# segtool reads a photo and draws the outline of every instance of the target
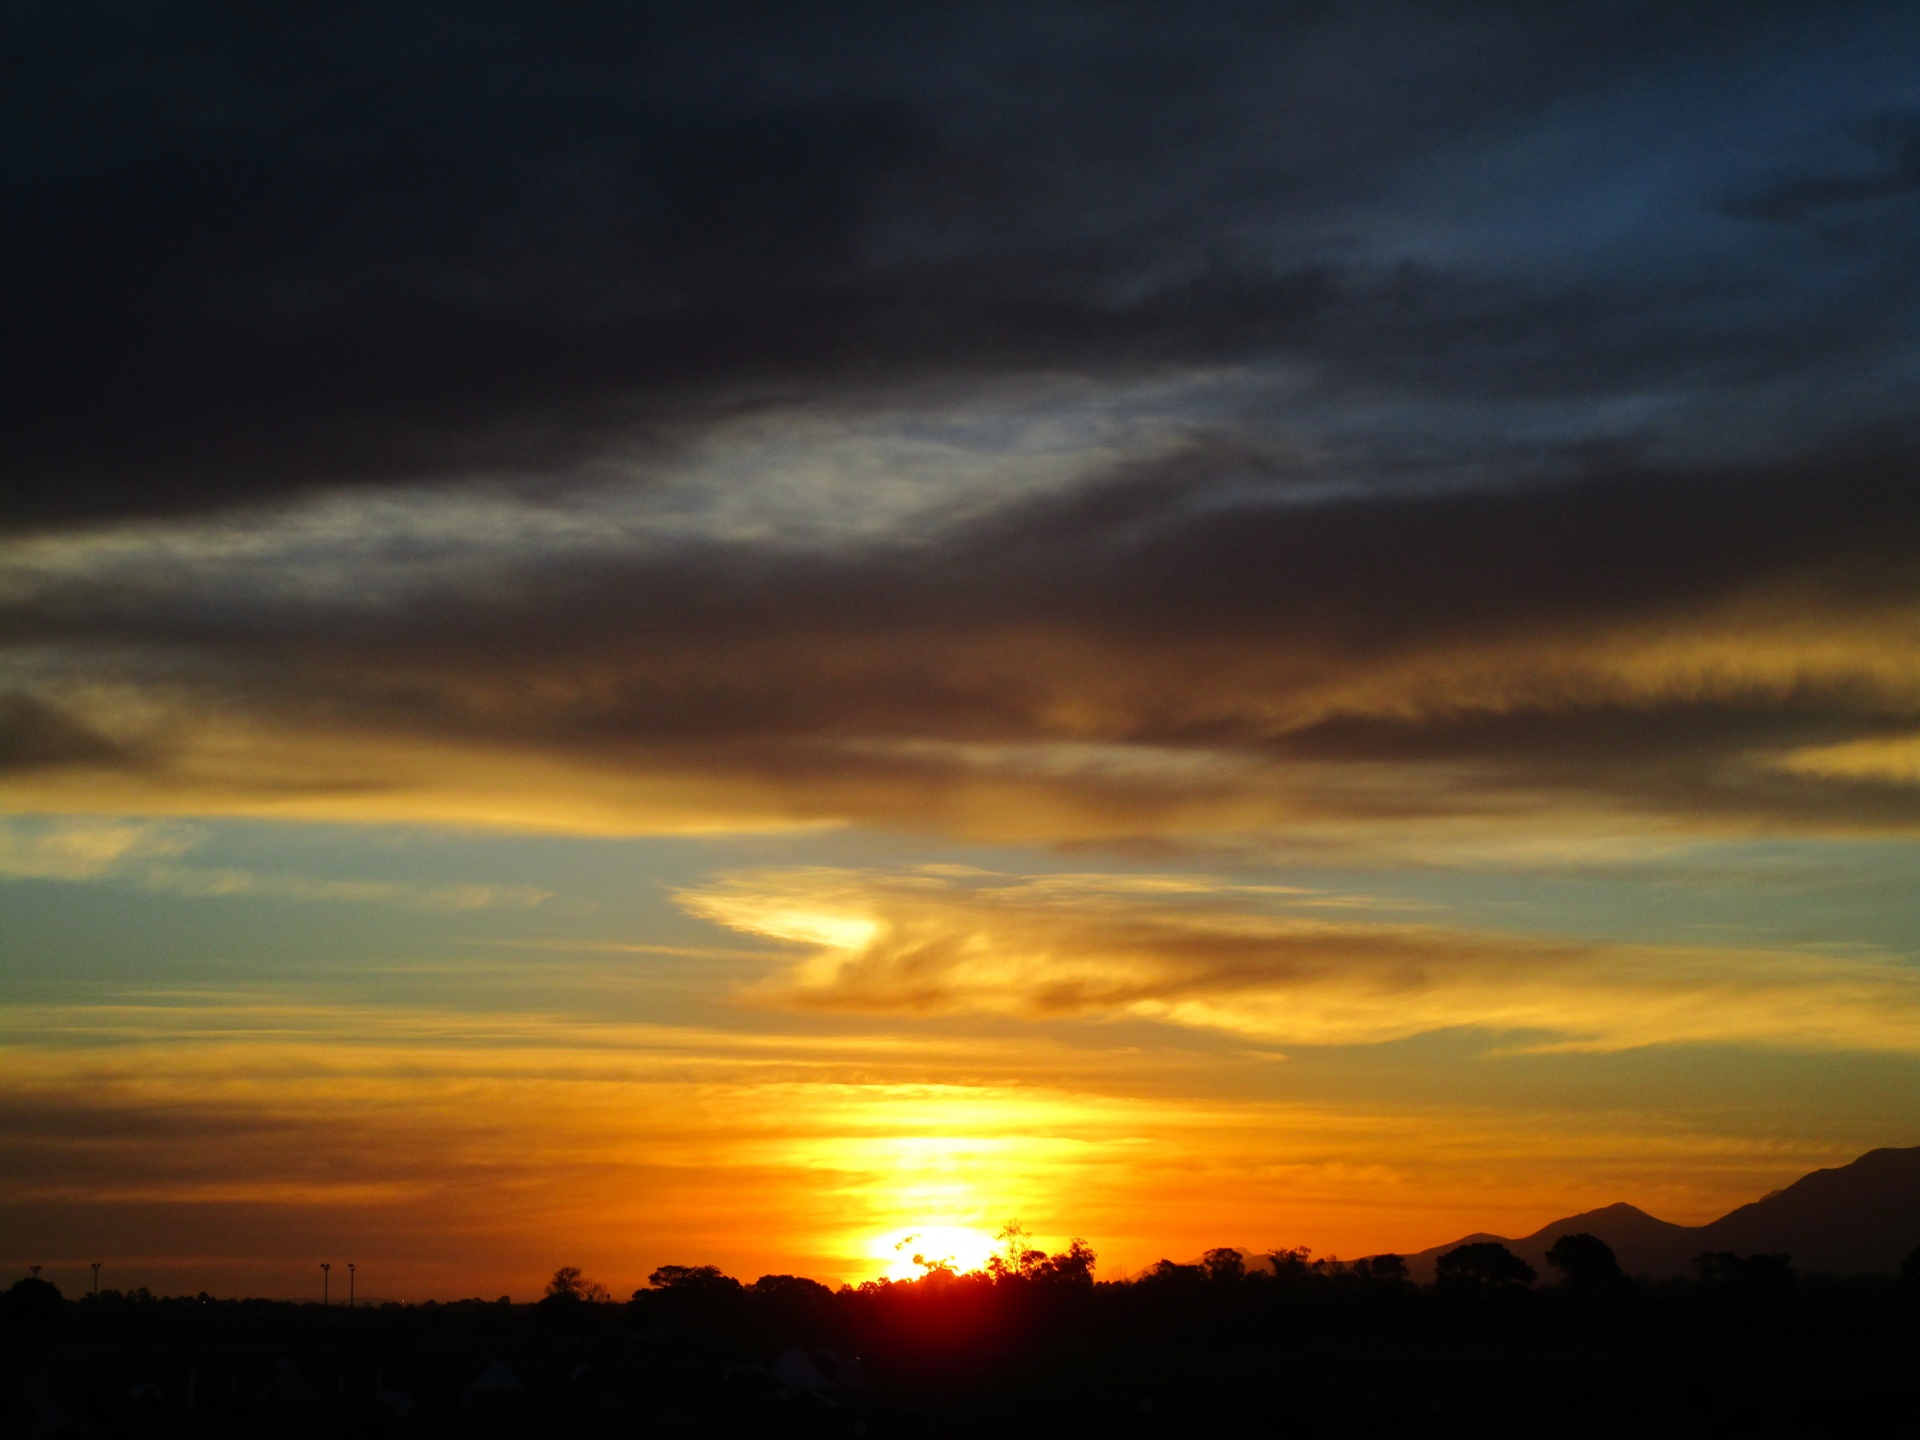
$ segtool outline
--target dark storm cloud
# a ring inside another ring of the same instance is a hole
[[[1055,785],[1108,795],[1138,781],[1012,754],[1077,746],[1239,765],[1150,782],[1231,799],[1236,786],[1308,808],[1435,813],[1511,792],[1840,824],[1913,825],[1920,802],[1889,765],[1786,762],[1851,744],[1907,744],[1920,722],[1910,620],[1920,596],[1911,79],[1920,23],[1903,7],[1373,5],[1326,7],[339,8],[16,7],[8,16],[0,255],[0,524],[15,532],[0,560],[0,768],[39,787],[88,770],[161,778],[202,737],[253,724],[372,757],[395,745],[755,787],[806,817],[926,818],[931,792],[1030,761]],[[877,439],[984,414],[941,465],[1001,464],[888,528],[729,530],[717,502],[786,468],[826,515],[925,481]],[[1132,440],[1093,434],[1063,480],[999,422],[1012,396],[1126,416],[1150,382],[1185,396]],[[227,738],[179,786],[372,792],[408,778],[337,757],[324,776]],[[353,503],[270,515],[223,512],[351,486]]]
[[[1729,268],[1669,243],[1603,266],[1564,252],[1618,204],[1584,152],[1616,144],[1621,114],[1684,130],[1696,108],[1680,72],[1765,64],[1811,17],[1789,10],[1604,4],[1529,13],[1502,7],[1039,6],[633,7],[14,7],[7,24],[0,299],[9,340],[0,364],[0,521],[31,525],[236,505],[312,486],[567,472],[615,444],[670,444],[739,405],[879,381],[1061,370],[1094,373],[1278,358],[1321,367],[1331,400],[1600,398],[1667,386],[1759,384],[1838,357],[1869,370],[1896,344],[1878,281],[1803,307],[1791,291],[1755,312],[1756,261]],[[1571,169],[1546,179],[1510,154],[1515,138],[1573,127]],[[1484,224],[1504,225],[1529,253],[1477,258],[1456,242]],[[1731,182],[1709,170],[1672,204],[1705,213]],[[1867,8],[1821,24],[1842,36],[1893,24]]]

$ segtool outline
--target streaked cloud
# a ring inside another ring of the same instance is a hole
[[[953,6],[512,4],[113,10],[22,0],[0,20],[13,61],[0,162],[0,1031],[0,1230],[80,1257],[104,1234],[171,1275],[223,1254],[232,1284],[296,1285],[325,1239],[373,1237],[412,1293],[529,1284],[562,1261],[633,1279],[664,1259],[858,1275],[881,1238],[939,1225],[1089,1233],[1121,1265],[1228,1241],[1407,1247],[1626,1198],[1694,1220],[1871,1144],[1908,1144],[1920,1064],[1920,943],[1906,880],[1920,833],[1920,387],[1916,386],[1920,12],[1912,6],[1417,5]]]
[[[1757,823],[1810,831],[1912,831],[1920,802],[1896,773],[1795,760],[1909,735],[1920,708],[1920,655],[1911,642],[1913,492],[1884,467],[1752,475],[1604,475],[1510,493],[1231,500],[1209,458],[1185,468],[1094,480],[1067,494],[1003,504],[920,538],[843,549],[724,544],[490,562],[463,579],[356,590],[351,571],[304,594],[262,595],[209,560],[197,580],[43,581],[13,607],[16,755],[3,783],[14,807],[88,809],[124,794],[129,808],[471,820],[568,828],[672,831],[831,823],[908,823],[982,836],[1048,840],[1262,829],[1315,820],[1590,811],[1732,831]]]
[[[179,863],[204,837],[191,826],[158,822],[72,818],[53,821],[0,820],[0,880],[117,881],[145,889],[201,898],[257,896],[291,900],[397,904],[420,909],[453,911],[535,906],[550,898],[552,892],[521,885],[449,884],[430,886],[391,880],[316,877]]]
[[[1422,1247],[1486,1222],[1523,1230],[1557,1213],[1628,1194],[1679,1219],[1703,1219],[1845,1151],[1831,1139],[1787,1141],[1626,1114],[1505,1113],[1440,1101],[1391,1105],[1261,1098],[1219,1084],[1180,1052],[1072,1047],[1037,1036],[779,1034],[594,1022],[528,1007],[460,1013],[326,1001],[272,990],[99,994],[84,1002],[0,1008],[0,1215],[60,1277],[107,1252],[113,1282],[304,1295],[317,1253],[353,1253],[367,1293],[384,1296],[532,1294],[558,1263],[586,1263],[624,1289],[661,1263],[717,1262],[740,1274],[782,1270],[856,1280],[887,1268],[876,1242],[920,1224],[994,1228],[1016,1215],[1042,1236],[1088,1235],[1112,1274],[1235,1236],[1250,1245],[1310,1244],[1323,1253]]]
[[[1730,11],[1658,17],[1600,2],[1551,14],[1212,10],[1171,19],[1030,5],[978,27],[930,12],[883,34],[834,6],[811,25],[497,8],[418,15],[397,31],[342,16],[318,49],[293,17],[235,19],[215,42],[159,20],[136,46],[50,11],[32,29],[39,114],[75,116],[8,184],[25,226],[6,253],[18,354],[0,557],[0,802],[10,809],[246,813],[672,833],[869,823],[1012,841],[1153,843],[1334,821],[1534,815],[1542,832],[1610,815],[1622,829],[1914,833],[1920,802],[1902,770],[1858,759],[1920,725],[1920,515],[1911,353],[1910,16],[1874,5],[1760,26]],[[288,91],[259,84],[281,46],[333,59]],[[419,85],[344,83],[439,56]],[[1726,82],[1694,90],[1649,80],[1705,66]],[[496,78],[544,77],[539,105]]]
[[[122,872],[141,862],[153,862],[178,856],[194,846],[198,837],[189,827],[136,821],[77,820],[49,824],[17,821],[0,824],[0,877],[19,879],[47,879],[78,882]]]
[[[1028,1017],[1143,1018],[1227,1030],[1281,1044],[1369,1044],[1460,1027],[1482,1030],[1524,1046],[1601,1049],[1675,1043],[1809,1046],[1845,1050],[1920,1051],[1920,971],[1903,958],[1600,942],[1377,919],[1285,890],[1186,876],[1013,876],[934,869],[900,872],[794,871],[735,874],[679,895],[687,910],[739,931],[802,947],[803,956],[760,989],[768,1000],[826,1009],[892,1014],[994,1013]]]

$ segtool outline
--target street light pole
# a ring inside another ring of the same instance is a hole
[[[101,1268],[101,1262],[92,1262],[91,1267],[93,1274],[93,1281],[92,1292],[96,1297],[99,1292],[99,1275]]]
[[[350,1261],[347,1266],[349,1273],[349,1309],[354,1307],[354,1293],[356,1265]]]
[[[320,1267],[323,1272],[323,1308],[330,1304],[330,1262],[320,1262]]]

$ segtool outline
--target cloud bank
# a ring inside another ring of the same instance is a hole
[[[620,439],[669,450],[739,406],[911,380],[1285,361],[1314,375],[1322,404],[1372,410],[1375,430],[1407,425],[1380,409],[1427,402],[1532,415],[1535,433],[1565,427],[1552,407],[1788,392],[1814,368],[1871,383],[1908,343],[1900,262],[1911,236],[1912,16],[1899,6],[1858,5],[1765,19],[1738,5],[1671,8],[1610,0],[1524,16],[1500,6],[1311,9],[1214,4],[1173,14],[1062,4],[933,6],[880,23],[869,5],[707,7],[698,16],[620,6],[429,5],[200,16],[28,4],[9,19],[9,231],[1,257],[8,328],[5,518],[16,525],[221,508],[318,486],[392,486],[469,475],[563,477]]]
[[[856,821],[941,824],[968,833],[1054,838],[1270,827],[1298,821],[1586,808],[1728,826],[1911,831],[1920,811],[1906,750],[1920,733],[1920,654],[1911,631],[1920,592],[1920,494],[1889,461],[1732,474],[1619,472],[1501,491],[1309,500],[1230,493],[1219,456],[1203,453],[993,510],[930,536],[825,548],[715,541],[592,553],[471,555],[364,590],[354,567],[276,595],[247,589],[262,556],[203,553],[192,577],[154,566],[153,546],[73,543],[57,565],[19,566],[8,621],[20,684],[3,715],[6,785],[23,803],[85,805],[90,787],[159,805],[436,815],[624,828]]]
[[[1920,437],[1913,431],[1914,17],[1904,6],[1787,11],[1590,3],[1522,17],[1503,7],[1189,7],[1178,17],[1070,5],[933,7],[879,26],[862,6],[665,16],[622,8],[434,7],[192,19],[28,6],[9,22],[17,56],[0,296],[12,337],[0,386],[0,795],[11,808],[258,812],[636,831],[876,823],[1011,840],[1162,842],[1326,824],[1426,821],[1911,833],[1920,814],[1910,754],[1920,735]]]

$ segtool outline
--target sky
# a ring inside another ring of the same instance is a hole
[[[351,1261],[363,1296],[532,1296],[565,1263],[625,1294],[664,1262],[845,1281],[914,1273],[914,1253],[971,1264],[1012,1220],[1050,1246],[1087,1237],[1109,1278],[1218,1245],[1404,1252],[1619,1201],[1698,1224],[1818,1167],[1920,1139],[1920,16],[1900,4],[1028,4],[160,6],[61,2],[8,6],[0,38],[0,1070],[0,1249],[61,1283],[306,1297]]]

